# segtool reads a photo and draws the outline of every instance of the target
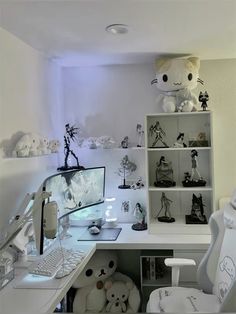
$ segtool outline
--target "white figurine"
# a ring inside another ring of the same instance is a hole
[[[138,141],[137,147],[142,147],[143,145],[143,139],[144,133],[143,128],[141,124],[137,124],[136,129],[136,130]]]
[[[192,150],[191,153],[191,159],[192,163],[191,176],[190,181],[193,181],[194,176],[196,173],[200,181],[202,178],[199,171],[198,170],[198,163],[197,159],[198,153],[196,150]]]
[[[187,147],[187,146],[184,142],[184,133],[179,133],[178,137],[177,137],[176,141],[173,146],[173,147],[180,148]]]

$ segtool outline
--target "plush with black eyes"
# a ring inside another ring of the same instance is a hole
[[[156,77],[152,82],[152,84],[155,84],[159,92],[158,99],[158,103],[162,105],[164,112],[188,111],[197,111],[195,106],[198,102],[197,97],[192,93],[192,89],[196,87],[198,82],[203,83],[203,81],[199,77],[200,60],[195,57],[191,57],[186,59],[168,58],[161,58],[157,59],[155,63]]]
[[[77,313],[96,312],[101,312],[105,308],[106,302],[106,292],[104,286],[104,281],[108,278],[115,272],[117,265],[117,256],[115,252],[110,250],[97,250],[94,254],[81,273],[75,281],[73,285],[74,288],[78,288],[76,292],[75,298],[73,304],[73,311]]]

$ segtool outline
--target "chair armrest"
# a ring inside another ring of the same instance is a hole
[[[171,267],[172,267],[172,286],[178,286],[179,283],[179,279],[180,267],[185,266],[196,266],[196,264],[194,260],[192,259],[172,258],[166,258],[164,261],[165,265]]]

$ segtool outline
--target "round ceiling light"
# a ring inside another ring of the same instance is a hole
[[[113,34],[126,34],[128,31],[128,26],[124,24],[110,24],[112,25],[108,25],[106,28],[106,31]]]

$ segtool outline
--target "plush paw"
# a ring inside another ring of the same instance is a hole
[[[179,108],[181,109],[179,111],[185,112],[189,112],[193,111],[194,106],[192,102],[193,101],[186,100],[182,102]]]
[[[167,113],[175,112],[176,106],[175,108],[175,103],[174,103],[170,101],[166,101],[165,103],[164,101],[163,107],[163,111]]]

